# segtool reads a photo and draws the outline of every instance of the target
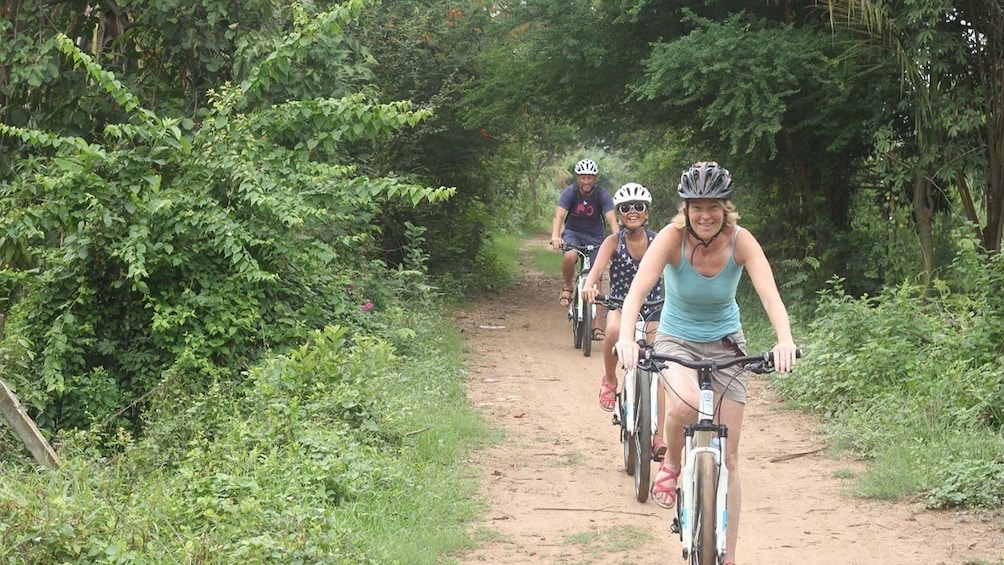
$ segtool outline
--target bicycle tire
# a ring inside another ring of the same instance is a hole
[[[582,321],[579,306],[579,299],[578,280],[572,292],[570,311],[570,319],[572,324],[573,346],[577,349],[581,348],[583,341]]]
[[[627,475],[633,476],[635,471],[636,446],[633,434],[629,433],[628,428],[628,416],[625,402],[619,403],[620,415],[620,438],[622,445],[624,468]],[[622,377],[622,382],[626,384],[628,379],[633,379],[636,369],[628,369]],[[627,395],[627,387],[625,386],[621,395]],[[622,396],[625,400],[626,396]]]
[[[716,527],[717,467],[713,453],[704,452],[697,455],[695,463],[695,498],[693,510],[694,516],[694,531],[693,548],[691,554],[691,565],[717,565],[716,546]]]
[[[584,357],[589,357],[591,353],[592,343],[593,305],[584,301],[582,311],[582,327],[581,331],[582,335],[582,349]]]
[[[652,446],[652,427],[650,373],[646,371],[636,370],[634,375],[635,381],[635,405],[636,421],[634,438],[635,448],[634,470],[636,500],[642,503],[646,502],[650,493],[651,463],[653,459]]]

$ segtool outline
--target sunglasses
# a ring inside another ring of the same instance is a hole
[[[646,211],[648,207],[647,203],[643,202],[637,202],[633,203],[623,203],[618,206],[618,211],[622,214],[627,214],[632,211],[642,213]]]

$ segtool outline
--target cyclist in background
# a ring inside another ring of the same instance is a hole
[[[644,299],[662,274],[666,296],[654,349],[659,353],[695,359],[744,356],[746,343],[735,295],[743,269],[747,271],[775,332],[778,343],[772,348],[777,371],[788,372],[794,363],[796,349],[786,308],[782,301],[769,263],[756,237],[736,224],[739,216],[731,200],[735,189],[730,172],[714,162],[697,162],[683,173],[677,191],[682,200],[677,217],[656,236],[644,257],[624,304],[616,349],[623,366],[630,368],[637,365],[639,350],[634,340],[634,320]],[[652,497],[659,506],[669,508],[675,504],[677,481],[680,471],[684,426],[697,418],[696,408],[699,391],[696,371],[674,364],[660,375],[667,389],[668,407],[664,429],[669,449],[652,486]],[[747,374],[741,366],[714,373],[716,418],[728,427],[729,437],[726,464],[728,471],[728,529],[724,565],[734,565],[741,506],[741,492],[738,454],[746,396]]]
[[[560,194],[553,219],[550,243],[552,248],[559,250],[566,244],[576,246],[594,245],[599,246],[605,237],[604,218],[614,234],[619,230],[611,196],[607,190],[597,185],[598,166],[592,159],[582,159],[575,165],[576,183],[567,186]],[[572,296],[574,271],[579,254],[574,250],[565,251],[562,259],[561,272],[563,280],[563,288],[559,296],[559,304],[564,307],[568,307]],[[597,315],[592,330],[592,340],[604,340],[604,335],[599,326],[599,315]],[[598,249],[594,249],[590,255],[594,261]]]
[[[592,270],[586,280],[583,296],[591,304],[599,292],[596,286],[601,274],[609,264],[610,296],[624,299],[627,294],[642,258],[657,233],[647,228],[652,202],[652,195],[643,185],[635,183],[626,183],[614,194],[613,201],[620,228],[618,232],[607,236],[599,250]],[[618,384],[616,372],[616,361],[613,350],[616,343],[621,322],[620,310],[611,310],[607,312],[604,348],[604,374],[600,385],[599,402],[601,409],[610,412],[615,407]],[[649,342],[654,339],[655,328],[659,320],[659,307],[648,306],[643,312]],[[667,445],[660,435],[653,437],[653,453],[661,460],[667,449]],[[663,299],[662,281],[660,279],[645,298],[645,302],[655,302]],[[664,412],[658,414],[658,429],[662,430]],[[660,386],[659,406],[665,406],[665,400]]]

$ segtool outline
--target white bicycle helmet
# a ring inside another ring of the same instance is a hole
[[[645,202],[651,205],[652,201],[652,196],[648,189],[640,184],[634,182],[625,184],[617,191],[613,197],[613,205],[617,206],[622,203],[633,202]]]
[[[592,160],[587,158],[581,160],[575,165],[574,170],[575,174],[585,174],[596,175],[599,173],[597,164]]]

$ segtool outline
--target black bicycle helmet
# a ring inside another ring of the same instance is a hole
[[[735,191],[731,173],[714,161],[696,162],[682,175],[678,188],[678,195],[684,199],[710,198],[717,199],[730,199]]]

